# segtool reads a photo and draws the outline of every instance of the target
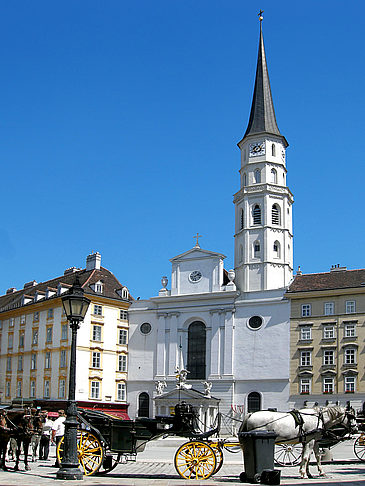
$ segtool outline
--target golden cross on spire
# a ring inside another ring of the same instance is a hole
[[[196,238],[196,243],[195,247],[199,247],[200,249],[199,241],[198,241],[200,237],[201,237],[203,236],[198,234],[200,233],[198,233],[193,237]]]
[[[260,9],[259,13],[258,14],[260,23],[262,22],[263,18],[262,13],[263,15],[264,11]]]

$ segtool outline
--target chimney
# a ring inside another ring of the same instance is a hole
[[[16,292],[16,288],[14,287],[10,288],[6,291],[7,296],[9,294],[15,293]]]
[[[93,269],[99,270],[101,265],[101,254],[98,252],[94,252],[96,253],[91,253],[91,254],[87,256],[86,263],[86,271],[95,270]]]
[[[302,275],[301,267],[299,266],[298,265],[297,275]]]
[[[332,265],[330,272],[331,270],[331,272],[338,271],[346,271],[347,269],[347,267],[340,267],[340,264],[336,264],[338,265]]]
[[[24,287],[24,289],[33,287],[37,285],[37,283],[34,279],[33,281],[25,283],[23,289]]]

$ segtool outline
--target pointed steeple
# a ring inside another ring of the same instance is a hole
[[[262,17],[260,14],[260,34],[258,56],[254,92],[249,122],[244,137],[250,135],[264,132],[276,135],[282,136],[277,125],[272,97],[268,72],[266,61],[265,51],[262,30]]]

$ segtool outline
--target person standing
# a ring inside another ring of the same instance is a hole
[[[58,460],[57,453],[57,448],[60,441],[64,434],[64,422],[66,418],[65,413],[62,409],[57,412],[59,413],[59,417],[53,422],[52,429],[52,442],[55,442],[56,446],[56,461],[54,465],[54,467],[60,467],[60,464]]]
[[[43,424],[42,433],[40,441],[39,452],[39,459],[42,460],[48,460],[49,451],[49,447],[51,435],[52,430],[53,422],[48,416],[48,414],[45,414],[45,420]]]

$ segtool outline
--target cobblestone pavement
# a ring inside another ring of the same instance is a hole
[[[110,485],[127,486],[179,486],[186,485],[225,486],[242,484],[239,480],[239,475],[243,469],[242,453],[225,455],[224,465],[217,475],[205,481],[186,480],[180,479],[175,470],[173,460],[174,454],[181,440],[167,445],[160,443],[153,443],[142,453],[137,456],[137,461],[117,466],[115,470],[104,476],[96,476],[86,477],[81,481],[72,481],[72,484],[80,484],[94,486],[106,486]],[[352,443],[341,444],[333,449],[334,460],[324,465],[326,476],[320,478],[314,465],[311,466],[311,471],[314,476],[313,480],[299,480],[298,467],[291,468],[287,467],[281,468],[281,484],[288,485],[305,484],[309,486],[324,485],[334,486],[344,484],[348,485],[365,486],[365,462],[357,461],[352,452]],[[50,482],[62,486],[71,482],[56,479],[57,468],[52,467],[54,460],[54,450],[52,450],[50,460],[30,463],[32,471],[6,472],[0,470],[0,486],[49,486]],[[8,466],[12,467],[14,463],[10,462]],[[25,469],[22,463],[20,468]]]

